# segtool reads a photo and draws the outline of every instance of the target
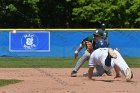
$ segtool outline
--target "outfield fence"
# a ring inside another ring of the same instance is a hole
[[[1,29],[0,32],[0,56],[5,57],[49,57],[73,57],[74,52],[77,48],[81,42],[81,40],[90,35],[96,30],[94,29],[25,29],[19,30],[21,29],[16,29],[17,33],[12,33],[13,30],[11,29]],[[140,29],[107,29],[109,33],[109,47],[114,48],[114,49],[117,48],[119,49],[121,54],[125,57],[140,57],[140,38],[139,40],[140,33]],[[35,36],[33,32],[37,33],[48,32],[49,32],[49,35],[48,36],[35,34]],[[79,56],[81,56],[85,49],[83,49],[79,54]],[[13,46],[14,51],[11,51],[11,46]],[[18,34],[20,32],[24,33],[23,34],[19,34],[19,37]],[[26,39],[24,40],[23,41],[23,36]],[[20,49],[16,51],[16,48]],[[33,46],[28,46],[28,44],[31,45]],[[27,43],[27,45],[25,44],[22,43]],[[41,49],[44,49],[42,52]],[[28,37],[29,35],[29,39],[27,39]],[[25,49],[25,47],[27,48],[29,49]],[[41,38],[41,39],[39,38],[40,36]],[[26,41],[30,40],[29,41],[29,42]],[[47,39],[48,41],[45,40]],[[34,43],[37,42],[36,44]]]

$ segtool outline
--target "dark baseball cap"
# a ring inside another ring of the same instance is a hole
[[[96,29],[96,32],[95,30],[94,35],[103,36],[104,35],[104,31],[101,29]]]

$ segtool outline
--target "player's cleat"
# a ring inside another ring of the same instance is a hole
[[[133,77],[133,74],[130,68],[127,68],[126,73],[126,81],[130,81]]]
[[[117,54],[111,49],[109,47],[108,51],[109,55],[113,58],[117,58]]]
[[[71,77],[76,77],[77,76],[77,72],[76,71],[72,71],[71,73]]]

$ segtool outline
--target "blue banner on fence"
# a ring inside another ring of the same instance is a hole
[[[25,31],[19,31],[15,33],[9,32],[9,51],[18,52],[49,52],[50,50],[50,32],[35,32],[29,31],[31,32]]]

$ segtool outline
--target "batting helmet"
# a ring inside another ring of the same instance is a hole
[[[96,29],[96,32],[95,30],[94,35],[103,36],[104,36],[104,31],[101,29]]]
[[[104,39],[100,38],[96,40],[95,47],[98,48],[103,48],[107,47],[107,43]]]

